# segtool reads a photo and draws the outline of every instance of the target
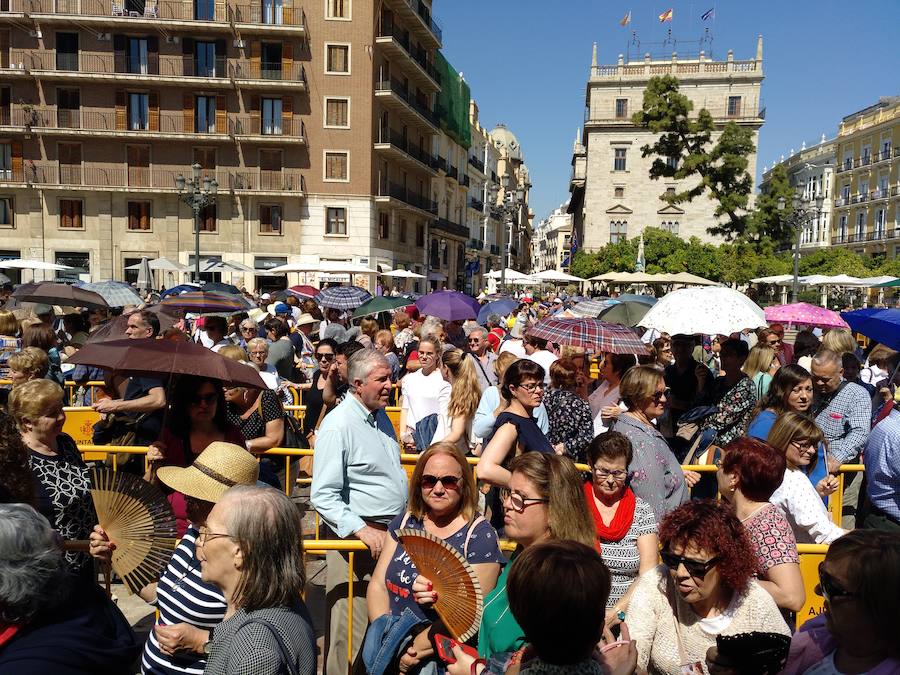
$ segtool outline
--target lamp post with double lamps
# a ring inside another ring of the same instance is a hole
[[[799,287],[799,269],[800,249],[802,232],[809,223],[817,221],[823,212],[824,198],[820,192],[814,197],[805,200],[798,191],[793,196],[791,201],[792,213],[782,216],[783,220],[795,230],[796,235],[793,260],[792,303],[796,303],[798,299]],[[777,202],[778,210],[783,214],[787,204],[784,197],[780,197]]]
[[[504,217],[506,228],[501,231],[501,273],[500,284],[505,287],[506,282],[506,269],[511,265],[511,251],[514,228],[518,225],[521,208],[525,203],[526,196],[524,187],[519,187],[515,190],[512,189],[512,182],[510,179],[502,203],[496,207]],[[496,199],[497,187],[491,188],[492,202]]]
[[[201,177],[201,165],[195,162],[192,166],[192,177],[188,180],[181,172],[176,176],[175,181],[179,196],[192,210],[194,218],[195,238],[195,282],[200,283],[200,213],[207,206],[215,203],[218,186],[217,180],[208,176]]]

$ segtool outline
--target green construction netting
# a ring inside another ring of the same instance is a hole
[[[436,110],[442,129],[458,143],[468,149],[471,144],[471,134],[469,120],[470,87],[439,51],[435,53],[435,67],[442,77],[442,87],[437,99]]]

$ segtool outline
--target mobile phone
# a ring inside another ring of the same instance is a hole
[[[453,652],[453,646],[458,645],[467,654],[474,658],[478,658],[478,654],[476,650],[447,636],[437,633],[434,636],[434,641],[435,647],[440,658],[446,663],[451,664],[457,662]]]

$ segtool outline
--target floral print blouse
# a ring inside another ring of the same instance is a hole
[[[752,379],[744,374],[735,385],[725,391],[717,401],[713,399],[718,410],[707,418],[703,425],[703,429],[714,429],[716,433],[714,443],[721,447],[742,436],[748,427],[757,399],[756,392],[757,388]],[[721,391],[727,386],[723,378],[717,378],[713,389]]]
[[[548,439],[553,446],[563,442],[565,447],[566,455],[576,462],[587,462],[587,447],[593,439],[593,418],[589,404],[572,391],[558,389],[553,389],[546,393],[543,399],[543,403],[547,411],[549,424]]]

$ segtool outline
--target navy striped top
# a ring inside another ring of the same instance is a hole
[[[202,581],[200,564],[196,557],[196,539],[199,533],[193,523],[188,529],[176,549],[158,584],[157,592],[159,615],[156,625],[169,625],[183,623],[210,630],[222,622],[226,611],[226,603],[223,595],[217,587]],[[152,630],[145,644],[142,660],[142,672],[146,674],[165,675],[185,673],[202,675],[206,665],[205,656],[191,652],[179,652],[174,658],[163,654]]]

